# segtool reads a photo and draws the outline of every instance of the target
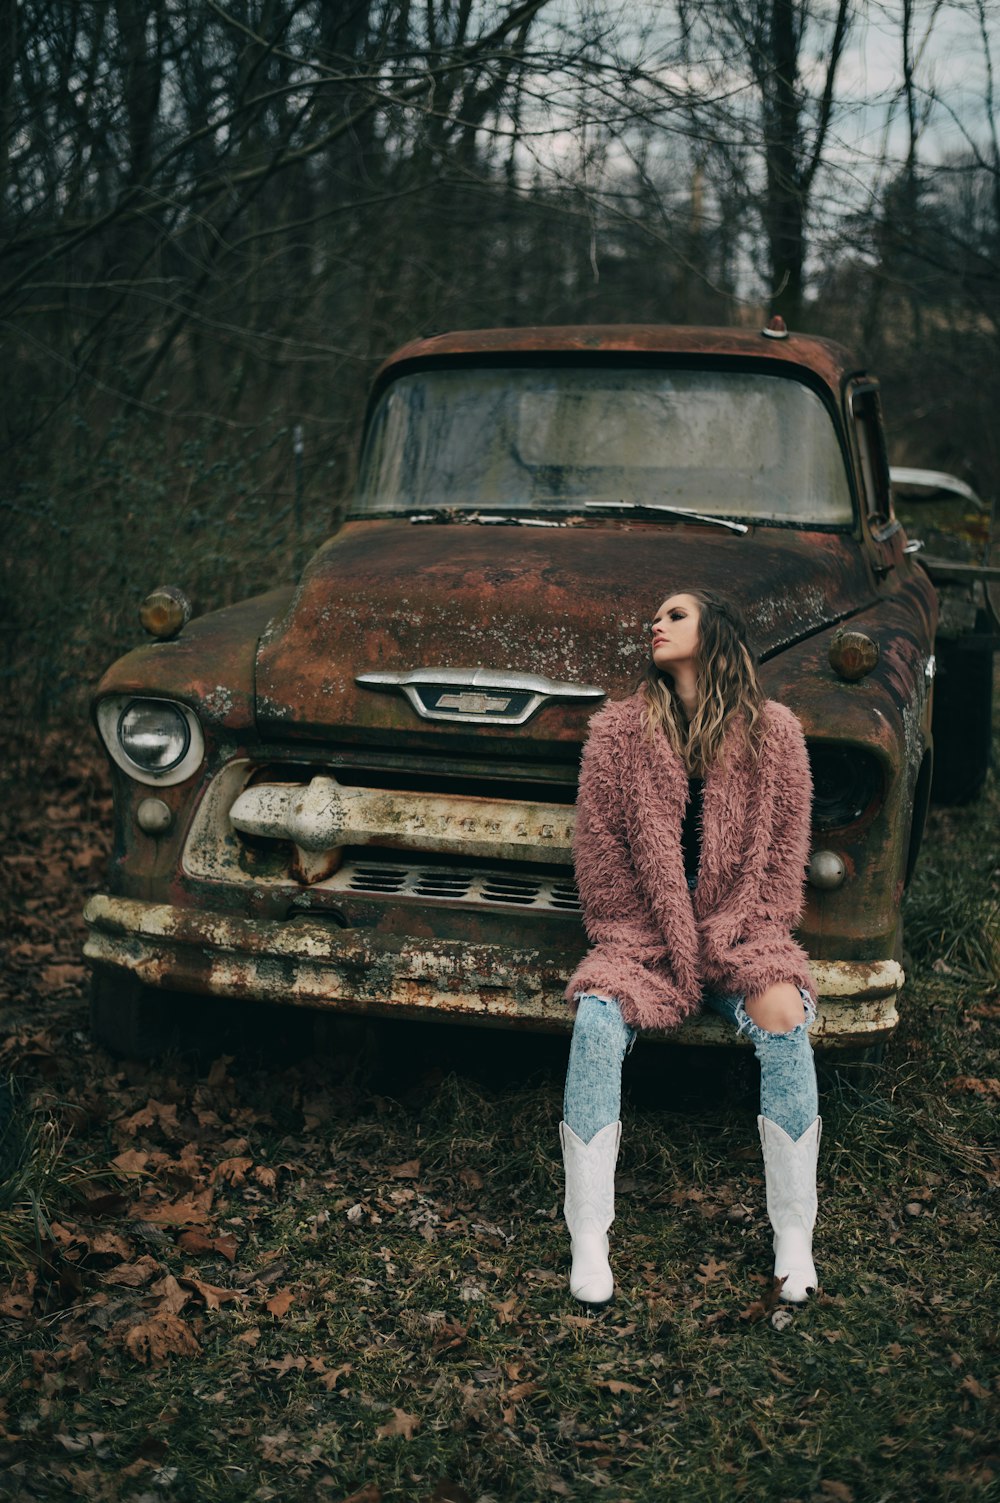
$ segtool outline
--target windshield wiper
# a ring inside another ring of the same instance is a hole
[[[616,508],[662,512],[718,526],[744,534],[749,531],[749,525],[735,522],[713,516],[702,514],[689,509],[656,502],[634,501],[598,501],[588,500],[584,503],[587,508]]]
[[[507,525],[549,527],[564,527],[569,525],[568,521],[486,512],[475,510],[437,508],[430,511],[408,511],[409,520],[414,523],[447,521],[481,525]]]
[[[570,520],[556,520],[527,516],[495,513],[460,507],[440,507],[413,507],[367,512],[348,512],[345,519],[369,521],[391,518],[406,518],[412,523],[452,523],[484,525],[508,525],[546,527],[565,527],[571,525]]]

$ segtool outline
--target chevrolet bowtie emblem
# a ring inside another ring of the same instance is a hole
[[[442,694],[437,697],[435,709],[454,709],[462,713],[483,714],[490,712],[502,713],[511,702],[510,698],[492,698],[480,693],[465,692],[456,694]]]
[[[395,670],[381,670],[357,674],[355,680],[360,686],[377,690],[402,692],[417,714],[425,720],[475,723],[479,725],[523,725],[543,706],[554,701],[592,703],[605,698],[606,692],[598,686],[555,680],[543,675],[511,669],[459,668],[442,666]]]

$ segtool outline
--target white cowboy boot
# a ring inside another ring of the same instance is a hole
[[[565,1171],[564,1216],[571,1236],[572,1260],[570,1291],[578,1300],[590,1304],[605,1304],[612,1298],[614,1283],[608,1259],[609,1246],[607,1232],[614,1219],[614,1177],[621,1136],[621,1121],[610,1123],[585,1144],[563,1120],[559,1125]]]
[[[812,1234],[817,1212],[816,1168],[822,1121],[818,1116],[795,1142],[777,1123],[758,1115],[758,1125],[764,1160],[767,1210],[772,1227],[775,1258],[774,1276],[785,1280],[780,1293],[781,1300],[798,1303],[805,1302],[810,1291],[819,1287],[812,1255]]]

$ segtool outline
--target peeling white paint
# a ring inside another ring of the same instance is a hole
[[[234,697],[231,689],[224,685],[215,685],[203,698],[203,706],[210,716],[220,719],[225,719],[232,711],[234,707]]]
[[[84,951],[89,960],[130,970],[151,984],[180,989],[193,983],[218,995],[253,996],[291,1005],[327,1005],[347,1011],[416,1016],[452,1014],[470,1021],[508,1026],[513,1022],[547,1031],[569,1031],[573,1020],[563,998],[564,968],[538,950],[454,941],[392,941],[365,931],[331,931],[327,925],[305,921],[291,925],[188,911],[98,894],[89,901],[83,914],[90,930]],[[815,1044],[871,1041],[887,1036],[897,1024],[896,999],[904,978],[901,967],[893,959],[874,962],[811,962],[811,969],[819,994],[819,1015],[811,1031]],[[733,1044],[732,1031],[717,1018],[702,1015],[675,1031],[650,1033],[673,1043]]]

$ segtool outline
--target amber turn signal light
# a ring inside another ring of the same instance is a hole
[[[177,635],[191,618],[192,608],[187,598],[179,588],[171,585],[166,585],[157,588],[144,599],[139,609],[140,622],[148,634],[160,640],[167,640]]]
[[[835,672],[845,681],[857,681],[872,671],[879,660],[879,646],[871,637],[860,631],[841,628],[835,633],[829,648],[829,661]]]

